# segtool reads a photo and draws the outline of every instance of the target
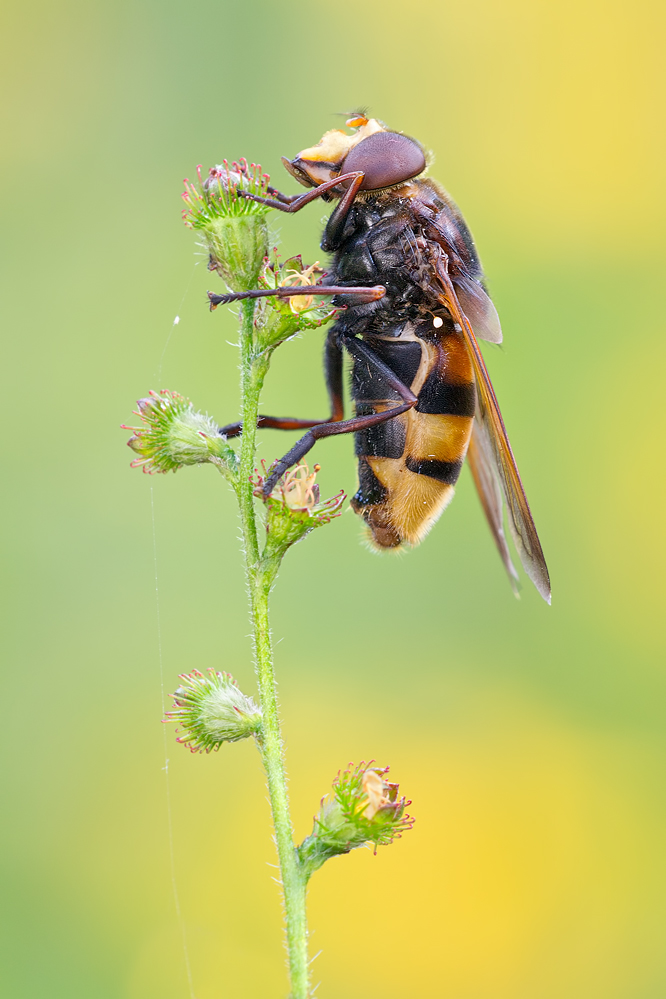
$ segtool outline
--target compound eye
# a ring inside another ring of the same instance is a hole
[[[364,139],[350,151],[341,166],[341,173],[362,171],[365,175],[360,190],[377,190],[403,183],[421,173],[426,168],[426,160],[422,149],[416,141],[398,133],[388,132],[377,132]],[[349,186],[347,181],[343,186]]]

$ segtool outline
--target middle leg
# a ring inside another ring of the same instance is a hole
[[[259,415],[257,422],[257,428],[269,428],[285,430],[297,430],[310,428],[321,425],[340,422],[344,417],[342,351],[338,343],[337,335],[331,331],[327,337],[325,345],[324,360],[325,380],[331,408],[331,414],[328,418],[316,420],[305,420],[288,417],[284,418]],[[242,431],[242,422],[236,422],[220,428],[219,433],[227,438],[238,436]]]
[[[380,374],[388,386],[397,392],[403,403],[386,411],[359,416],[346,420],[324,423],[312,427],[272,469],[263,486],[263,494],[266,498],[275,486],[279,478],[291,467],[299,462],[311,449],[319,439],[340,434],[354,433],[381,424],[407,411],[415,406],[419,398],[402,382],[391,368],[380,359],[369,346],[355,337],[341,336],[341,344],[355,359],[363,359]]]

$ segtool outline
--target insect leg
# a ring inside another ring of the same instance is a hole
[[[279,201],[284,204],[291,204],[303,195],[298,194],[292,195],[286,195],[269,185],[266,188],[268,194],[274,199]]]
[[[317,440],[330,436],[357,432],[385,422],[407,411],[416,405],[418,398],[412,392],[382,360],[364,342],[352,337],[341,337],[341,343],[354,357],[365,360],[374,367],[385,379],[388,385],[397,391],[400,397],[404,400],[404,404],[382,412],[365,415],[338,422],[331,422],[313,427],[305,434],[283,458],[279,460],[264,483],[263,491],[264,497],[268,496],[281,476],[292,466],[300,461],[311,449]]]
[[[324,352],[324,371],[326,387],[328,393],[332,416],[329,422],[339,422],[343,420],[344,416],[343,387],[343,357],[338,335],[332,328],[327,335]]]
[[[382,361],[372,349],[364,342],[354,337],[345,337],[342,344],[354,358],[366,360],[381,375],[388,386],[396,391],[405,403],[409,403],[408,409],[417,404],[418,398],[413,393],[386,363]]]
[[[338,208],[348,199],[350,205],[359,189],[365,176],[364,172],[351,172],[339,176],[323,183],[301,195],[289,198],[276,192],[276,198],[265,198],[246,191],[241,188],[237,188],[238,196],[257,202],[287,213],[294,213],[299,211],[308,204],[334,188],[347,181],[351,181],[350,187],[346,192]],[[282,197],[286,200],[277,200]]]
[[[256,427],[265,429],[269,428],[287,430],[294,430],[305,429],[320,425],[342,421],[344,416],[343,391],[342,379],[343,375],[342,360],[342,352],[335,334],[329,333],[326,341],[324,366],[326,383],[331,407],[331,415],[328,419],[316,420],[302,420],[291,418],[282,418],[259,415]],[[242,431],[242,422],[235,422],[219,429],[219,433],[227,438],[238,436]]]
[[[299,430],[330,422],[329,418],[318,420],[309,420],[286,417],[284,418],[259,415],[257,419],[257,429]],[[219,434],[228,438],[238,436],[242,433],[243,424],[239,421],[220,428]]]
[[[364,174],[356,174],[356,178],[350,185],[348,189],[332,213],[326,225],[320,247],[327,252],[334,252],[341,244],[347,217],[364,178]]]
[[[354,304],[360,304],[377,300],[383,297],[387,291],[383,285],[369,286],[343,286],[303,285],[299,286],[280,287],[276,289],[257,289],[236,293],[229,293],[222,296],[208,291],[211,312],[220,305],[242,300],[275,297],[282,299],[303,295],[326,296],[349,296],[354,298]]]

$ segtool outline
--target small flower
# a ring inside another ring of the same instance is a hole
[[[216,423],[212,418],[195,410],[189,400],[174,392],[163,389],[160,393],[150,392],[148,397],[138,400],[138,414],[147,426],[138,428],[122,426],[134,432],[127,444],[139,456],[131,462],[132,467],[142,467],[144,472],[151,474],[175,471],[182,466],[212,462],[226,472],[235,470],[236,455],[220,434]]]
[[[388,845],[413,826],[414,820],[404,811],[411,802],[398,797],[399,785],[385,780],[389,768],[377,768],[363,762],[338,774],[333,783],[333,797],[323,797],[318,815],[314,819],[313,832],[298,848],[300,858],[309,876],[328,859],[373,842],[375,854],[379,845]]]
[[[338,774],[333,783],[335,802],[346,821],[357,829],[357,841],[354,845],[373,842],[376,848],[380,845],[388,845],[405,831],[412,828],[414,820],[404,810],[411,802],[402,797],[398,799],[399,784],[390,782],[384,779],[390,768],[373,768],[370,763],[362,762],[357,766]]]
[[[334,517],[339,516],[341,507],[346,497],[343,491],[320,503],[320,490],[315,477],[321,469],[320,464],[315,464],[311,473],[306,462],[289,469],[277,483],[267,499],[268,504],[274,501],[283,505],[293,512],[306,514],[310,518],[317,519],[319,523],[326,523]],[[254,495],[263,497],[263,484],[266,477],[257,474],[253,481],[255,486]],[[266,473],[265,461],[261,463],[264,473]]]
[[[382,771],[370,770],[366,770],[362,778],[362,788],[368,799],[368,803],[362,814],[371,821],[377,813],[390,802],[390,796],[391,790],[395,788],[397,795],[397,789],[398,785],[391,785],[384,781],[381,775]]]
[[[235,680],[228,674],[209,669],[207,677],[196,670],[180,676],[183,684],[173,693],[174,709],[165,713],[165,722],[178,722],[182,727],[182,734],[176,738],[194,753],[217,751],[222,743],[236,741],[261,734],[262,720],[261,712],[253,700],[239,690]]]
[[[207,179],[202,179],[201,166],[197,167],[198,186],[185,179],[183,220],[187,226],[201,233],[209,258],[209,270],[216,270],[233,292],[246,291],[256,287],[263,260],[268,250],[267,206],[239,195],[240,190],[262,197],[266,196],[269,177],[261,172],[261,166],[242,159],[229,165],[225,159],[222,165],[210,168]]]
[[[319,502],[320,494],[319,487],[315,480],[320,468],[319,464],[314,465],[311,474],[306,463],[289,470],[270,495],[274,498],[283,501],[290,510],[311,514]]]
[[[300,255],[286,262],[282,270],[279,283],[280,287],[305,287],[315,285],[318,281],[319,276],[322,272],[318,261],[306,268],[290,266],[296,261],[301,262]],[[300,295],[289,298],[289,307],[294,314],[298,315],[311,309],[315,302],[315,295]]]
[[[266,559],[281,558],[289,547],[299,541],[315,528],[326,524],[339,515],[346,496],[343,490],[329,499],[321,501],[319,487],[315,480],[321,466],[315,464],[311,473],[307,464],[298,465],[288,471],[278,482],[268,497],[264,497],[263,488],[267,473],[266,464],[262,462],[263,476],[257,472],[251,480],[254,486],[254,495],[263,499],[267,507],[266,529],[267,535],[265,554]]]
[[[272,297],[258,301],[255,317],[259,343],[265,348],[274,346],[304,330],[319,328],[336,318],[340,310],[332,306],[329,299],[324,296],[306,295],[298,295],[287,298]],[[265,257],[258,281],[259,287],[273,290],[279,287],[315,286],[319,282],[323,273],[318,261],[308,267],[304,266],[300,255],[292,257],[280,265],[277,250],[273,249],[271,256]]]

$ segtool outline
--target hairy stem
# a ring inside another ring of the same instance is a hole
[[[306,879],[294,847],[281,739],[268,615],[268,596],[271,582],[265,580],[256,587],[252,602],[256,644],[256,655],[260,698],[263,714],[263,734],[260,746],[266,773],[275,831],[275,838],[280,864],[285,911],[287,944],[292,991],[292,999],[307,999],[309,991],[309,977],[307,943],[306,898]]]
[[[256,446],[256,432],[259,398],[268,366],[268,358],[255,359],[253,318],[255,305],[253,301],[242,301],[241,306],[241,407],[243,426],[241,440],[239,474],[237,492],[244,539],[246,572],[251,593],[253,582],[259,569],[259,551],[253,495],[253,489],[250,479],[254,470]]]
[[[294,846],[280,728],[268,608],[270,590],[278,568],[278,560],[261,561],[250,477],[255,467],[256,429],[260,393],[269,364],[268,353],[255,355],[253,319],[255,305],[251,300],[241,303],[241,386],[243,431],[241,441],[239,474],[237,489],[244,541],[246,572],[254,634],[255,656],[260,701],[263,714],[263,730],[259,745],[266,774],[282,881],[291,985],[291,999],[307,999],[309,992],[309,975],[305,900],[307,880]]]

